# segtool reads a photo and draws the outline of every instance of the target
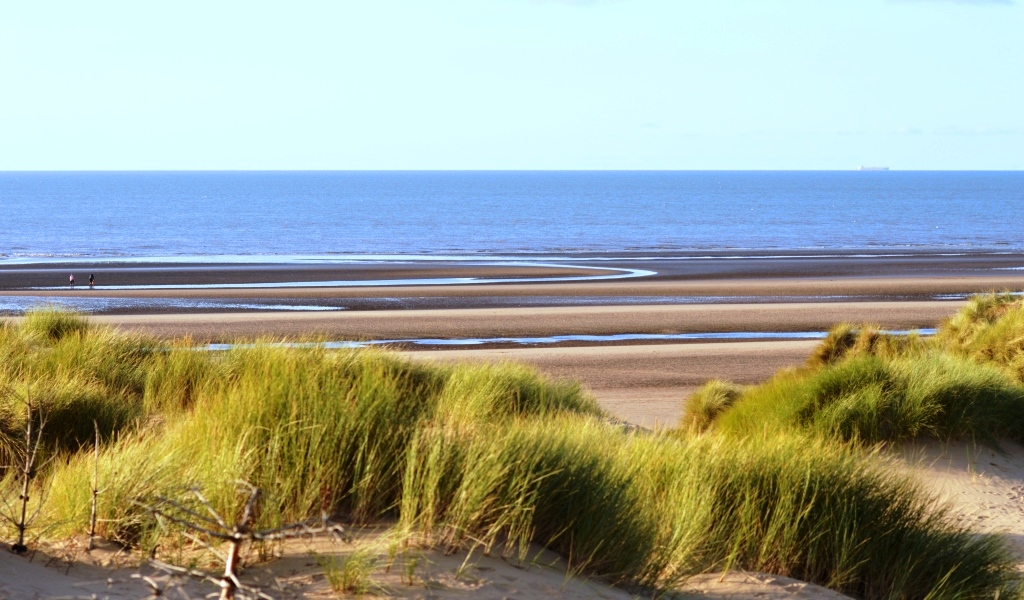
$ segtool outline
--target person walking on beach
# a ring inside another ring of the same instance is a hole
[[[72,272],[69,279],[71,288],[74,288],[75,284],[75,280],[74,275]]]
[[[94,276],[95,275],[91,274],[89,276],[89,286],[91,290],[94,286]]]

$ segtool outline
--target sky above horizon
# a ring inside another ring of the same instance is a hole
[[[6,3],[0,11],[0,170],[351,169],[851,169],[861,165],[909,169],[1024,169],[1024,5],[1021,0],[723,0],[708,3],[673,0],[528,0],[220,2],[41,2]]]

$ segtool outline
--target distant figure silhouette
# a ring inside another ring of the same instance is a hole
[[[69,280],[70,278],[70,287],[73,288],[74,288],[75,284],[75,281],[74,274],[71,274]]]
[[[95,275],[91,274],[89,276],[89,287],[92,288],[94,287],[94,276]]]

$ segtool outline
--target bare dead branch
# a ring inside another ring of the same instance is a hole
[[[277,541],[326,533],[344,539],[344,529],[339,525],[331,523],[327,516],[264,530],[253,530],[252,525],[255,520],[261,491],[247,482],[238,482],[239,487],[247,489],[248,495],[240,520],[231,526],[208,499],[196,488],[189,490],[196,501],[204,507],[209,516],[191,508],[182,502],[161,496],[156,498],[157,504],[148,504],[138,501],[134,502],[155,516],[160,523],[169,523],[182,527],[184,536],[197,545],[208,550],[224,563],[224,572],[219,578],[202,571],[185,569],[154,561],[154,566],[163,570],[215,583],[221,588],[220,599],[274,600],[258,587],[245,584],[238,578],[242,545],[258,541]],[[201,537],[227,543],[227,553],[222,553]]]
[[[26,382],[26,419],[24,445],[21,464],[16,466],[20,469],[21,481],[21,493],[18,498],[20,505],[20,510],[14,507],[4,497],[4,517],[14,525],[18,531],[18,541],[11,546],[12,551],[19,554],[24,554],[28,549],[25,543],[25,534],[27,529],[39,514],[42,506],[41,499],[33,514],[29,515],[28,508],[30,497],[31,486],[37,474],[39,466],[37,463],[42,441],[42,434],[46,424],[46,417],[41,415],[37,431],[33,426],[33,408],[30,384]]]
[[[94,468],[93,472],[90,522],[89,537],[87,551],[92,551],[95,547],[95,539],[96,533],[98,500],[99,490],[98,486],[99,472],[99,454],[100,436],[98,424],[94,419],[94,430],[95,434],[94,449]]]
[[[226,530],[230,530],[231,528],[219,514],[201,492],[198,488],[192,488],[192,493],[208,511],[218,526]]]

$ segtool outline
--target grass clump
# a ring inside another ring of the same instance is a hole
[[[566,411],[591,414],[597,414],[598,409],[590,398],[581,393],[579,384],[571,382],[550,382],[538,378],[535,371],[523,365],[508,364],[497,370],[491,366],[473,365],[462,365],[453,367],[438,398],[437,416],[447,421],[461,421],[470,423],[484,419],[501,419],[531,415],[535,416]]]
[[[749,389],[715,424],[720,430],[737,434],[750,435],[766,430],[777,431],[803,429],[844,440],[868,443],[893,442],[924,438],[946,440],[967,438],[995,445],[999,439],[1024,439],[1024,389],[998,369],[939,352],[932,352],[919,356],[887,360],[871,355],[856,356],[811,372],[782,373],[763,385]]]
[[[20,333],[27,336],[40,336],[53,342],[57,342],[70,335],[82,336],[88,332],[90,328],[86,320],[77,314],[55,308],[45,308],[27,312],[20,324]]]
[[[950,524],[943,510],[910,483],[854,448],[823,440],[791,435],[766,435],[740,440],[717,436],[627,435],[598,422],[567,414],[557,419],[484,429],[481,435],[447,435],[443,430],[427,430],[410,454],[400,522],[409,530],[426,533],[450,547],[474,538],[489,550],[498,540],[517,548],[532,540],[568,556],[571,568],[600,573],[613,581],[669,588],[693,574],[730,568],[774,573],[814,582],[863,598],[946,598],[985,597],[997,592],[1013,596],[1012,563],[998,537],[979,537]]]
[[[695,433],[706,431],[720,414],[733,405],[743,392],[745,387],[725,381],[714,379],[707,382],[687,399],[679,425],[680,429]]]
[[[732,568],[778,574],[813,582],[859,598],[960,598],[1014,592],[1014,583],[1006,579],[1009,560],[1000,541],[993,537],[977,537],[960,528],[950,527],[942,509],[922,494],[912,483],[889,470],[878,460],[867,460],[859,450],[825,440],[791,435],[762,435],[740,440],[715,435],[686,439],[667,439],[654,446],[637,439],[625,450],[630,460],[646,465],[641,471],[641,496],[650,498],[648,511],[661,517],[658,545],[666,550],[667,576]]]
[[[636,467],[621,459],[613,451],[625,437],[599,420],[570,415],[542,420],[531,419],[500,426],[481,426],[471,435],[452,436],[443,430],[426,430],[410,452],[401,508],[401,525],[408,531],[423,532],[451,549],[470,539],[479,541],[488,552],[499,542],[524,554],[530,542],[538,542],[568,557],[572,566],[627,580],[656,580],[649,567],[650,545],[654,539],[653,522],[645,519],[631,478]]]
[[[935,338],[891,335],[872,325],[841,324],[832,329],[825,340],[818,345],[802,369],[781,372],[763,384],[750,387],[735,395],[728,394],[729,384],[715,381],[700,390],[685,408],[683,429],[704,430],[711,426],[731,434],[754,435],[764,431],[800,430],[848,441],[867,443],[896,442],[917,439],[972,439],[998,448],[998,439],[1024,440],[1024,306],[1018,298],[1008,294],[975,296],[963,310],[941,324]]]
[[[6,463],[14,450],[11,440],[18,440],[25,428],[25,400],[30,397],[36,409],[37,418],[47,421],[43,439],[47,452],[59,453],[75,451],[94,440],[94,421],[103,439],[108,440],[135,423],[145,412],[141,402],[142,384],[152,342],[141,338],[118,334],[108,329],[93,328],[83,317],[54,310],[29,312],[18,324],[8,324],[0,329],[0,464]]]
[[[172,495],[175,488],[195,485],[224,502],[234,501],[222,482],[243,479],[267,492],[262,504],[268,527],[321,514],[343,514],[357,522],[396,516],[406,465],[406,450],[424,427],[471,418],[453,409],[452,390],[457,389],[477,403],[488,419],[499,421],[571,411],[599,415],[597,407],[576,388],[545,385],[539,377],[518,367],[432,367],[401,360],[380,351],[328,351],[321,348],[290,348],[256,345],[205,358],[217,364],[195,370],[208,374],[191,385],[197,390],[186,411],[178,401],[184,396],[173,393],[165,411],[151,415],[148,425],[124,437],[100,457],[100,471],[113,497]],[[82,495],[88,455],[74,455],[54,479],[53,506],[62,521],[78,523],[84,506]],[[100,518],[110,520],[105,534],[128,543],[139,543],[138,510],[120,503],[107,507]],[[145,471],[146,481],[127,480],[124,471]],[[217,506],[231,517],[240,507]],[[153,362],[160,368],[172,361],[163,357]]]
[[[318,565],[322,569],[332,591],[342,594],[351,594],[359,596],[383,590],[370,579],[378,563],[376,553],[372,548],[360,548],[343,555],[315,555],[315,559]]]
[[[1009,293],[974,296],[967,306],[940,326],[934,342],[946,351],[967,357],[979,363],[992,364],[1003,368],[1020,382],[1024,382],[1024,300]]]
[[[856,325],[849,323],[842,323],[833,327],[822,342],[813,351],[806,364],[812,369],[834,364],[850,357],[868,355],[884,358],[893,358],[915,354],[926,348],[926,343],[915,331],[906,336],[893,335],[882,330],[880,326],[871,324]]]

